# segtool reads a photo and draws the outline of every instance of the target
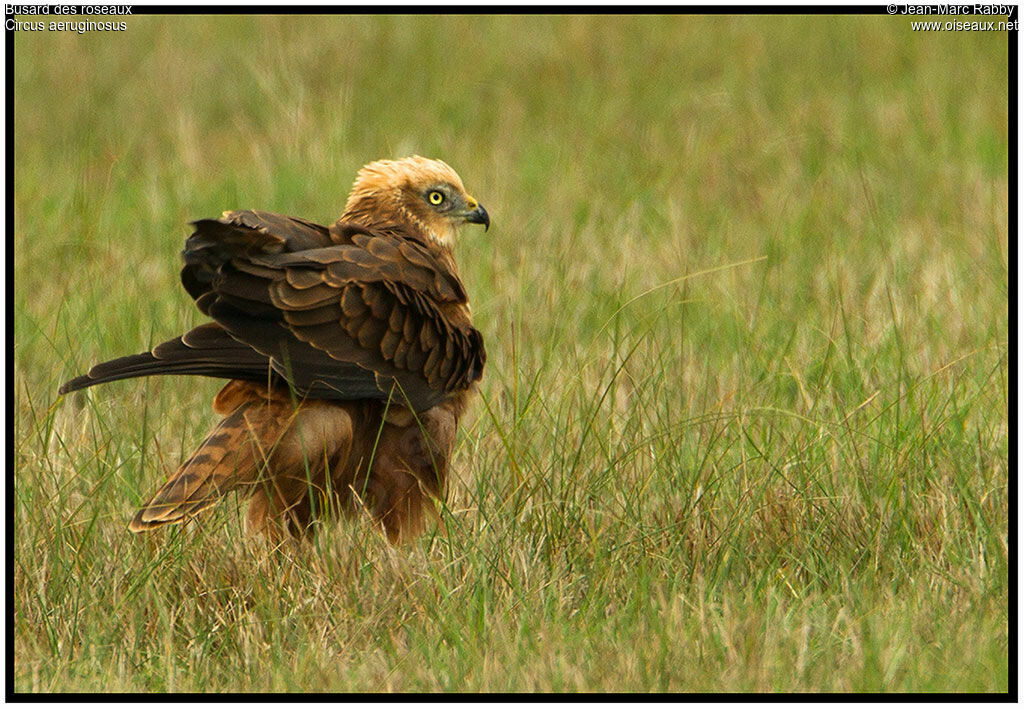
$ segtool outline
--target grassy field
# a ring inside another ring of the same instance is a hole
[[[911,32],[908,17],[134,17],[123,32],[15,32],[14,343],[14,500],[14,688],[18,691],[991,691],[1008,690],[1008,37],[998,32]],[[262,208],[328,222],[339,215],[356,169],[369,160],[415,152],[449,161],[493,216],[491,231],[466,230],[456,253],[490,354],[480,396],[460,435],[444,530],[394,549],[362,518],[327,527],[312,543],[271,553],[264,541],[243,536],[244,508],[233,501],[188,527],[136,538],[125,529],[131,514],[212,426],[215,380],[159,378],[121,382],[59,400],[57,385],[96,361],[143,349],[202,321],[177,279],[187,221],[233,208]]]

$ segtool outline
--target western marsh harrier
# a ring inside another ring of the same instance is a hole
[[[373,162],[360,170],[341,218],[329,227],[293,217],[258,211],[228,211],[219,219],[200,219],[186,242],[181,280],[201,312],[213,320],[144,353],[103,362],[60,388],[62,394],[104,382],[156,374],[192,374],[230,379],[213,400],[214,411],[225,417],[134,518],[128,527],[136,533],[190,518],[235,490],[252,497],[248,514],[250,526],[269,532],[285,529],[299,536],[326,510],[366,507],[394,542],[421,532],[426,516],[436,513],[432,500],[443,496],[457,425],[486,361],[482,335],[473,327],[466,293],[458,275],[452,249],[457,229],[464,223],[490,225],[487,211],[466,192],[458,175],[444,162],[417,157]]]

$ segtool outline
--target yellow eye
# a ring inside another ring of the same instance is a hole
[[[437,191],[433,191],[429,193],[428,198],[429,202],[433,205],[438,205],[442,204],[444,200],[444,196],[441,192]]]

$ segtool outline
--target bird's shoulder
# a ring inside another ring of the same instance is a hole
[[[468,297],[457,271],[456,265],[451,253],[408,226],[396,223],[387,223],[370,227],[342,218],[329,227],[332,240],[336,245],[347,247],[353,250],[341,252],[348,257],[362,258],[368,253],[386,274],[394,274],[394,280],[430,294],[442,305],[460,305],[468,303]]]
[[[216,219],[202,219],[191,222],[195,230],[186,242],[182,280],[195,299],[209,290],[210,282],[226,263],[248,263],[278,271],[283,278],[288,271],[300,278],[300,272],[317,272],[350,282],[362,281],[389,284],[393,290],[419,292],[445,307],[467,303],[468,298],[451,255],[411,229],[400,224],[386,224],[370,227],[343,218],[328,227],[309,220],[258,210],[231,210]]]

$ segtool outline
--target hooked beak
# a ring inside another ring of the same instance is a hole
[[[468,223],[479,224],[483,224],[485,228],[485,232],[488,230],[490,222],[489,216],[485,208],[474,200],[471,204],[474,208],[470,211],[466,213],[465,218]]]

